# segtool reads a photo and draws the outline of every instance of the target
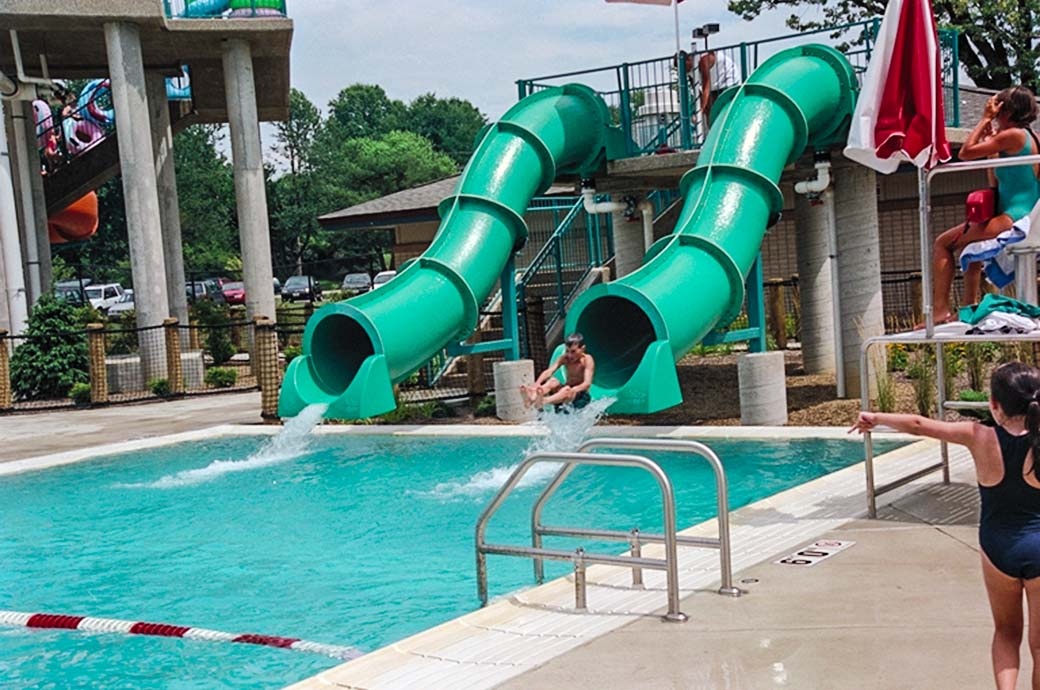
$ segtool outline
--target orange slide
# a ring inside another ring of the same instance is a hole
[[[48,224],[50,243],[57,244],[86,240],[97,232],[99,223],[98,214],[98,199],[95,192],[89,192],[65,209],[49,217]]]

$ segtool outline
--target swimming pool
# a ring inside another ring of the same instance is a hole
[[[527,438],[466,438],[321,435],[302,454],[259,451],[267,437],[231,437],[176,445],[0,479],[0,609],[80,614],[298,637],[371,650],[477,608],[473,553],[473,527],[480,510],[533,442]],[[339,663],[335,659],[274,649],[170,639],[0,627],[0,678],[13,687],[277,688]],[[796,440],[762,442],[710,441],[728,469],[731,510],[859,461],[861,445],[842,441]],[[655,483],[637,470],[578,468],[546,509],[546,522],[623,529],[660,529],[660,510]],[[678,456],[660,455],[677,491],[678,524],[691,525],[714,515],[714,486],[707,464]],[[489,540],[523,544],[529,541],[528,513],[537,483],[511,497],[489,528]],[[531,584],[531,564],[526,559],[490,558],[491,595],[500,595]],[[565,573],[567,565],[546,564],[549,577]],[[572,540],[547,540],[547,544],[574,545]]]

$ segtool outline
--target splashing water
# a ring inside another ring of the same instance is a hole
[[[165,476],[153,482],[122,485],[123,488],[149,488],[164,489],[201,484],[231,473],[247,471],[282,463],[298,457],[306,452],[312,438],[311,432],[321,421],[328,406],[323,404],[312,404],[303,409],[296,417],[290,419],[279,433],[269,440],[264,446],[244,460],[217,460],[202,468],[182,471],[175,474]]]
[[[541,413],[537,424],[548,432],[534,438],[522,455],[521,459],[538,452],[569,452],[576,451],[588,434],[616,398],[605,398],[593,401],[580,410],[569,409],[569,413],[555,412],[550,407]],[[480,498],[500,489],[519,464],[519,460],[511,465],[497,467],[475,473],[464,481],[439,483],[429,491],[415,492],[416,495],[441,500],[449,500],[461,498]],[[540,486],[555,476],[561,466],[557,463],[540,463],[530,468],[518,484],[517,488]]]

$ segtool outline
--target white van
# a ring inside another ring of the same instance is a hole
[[[124,291],[120,284],[116,283],[94,285],[94,284],[87,286],[84,290],[87,299],[94,308],[104,312],[110,307],[120,301],[124,293]]]

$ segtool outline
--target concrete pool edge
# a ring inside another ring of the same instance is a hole
[[[593,566],[588,569],[588,615],[573,612],[574,580],[567,576],[494,600],[490,605],[288,686],[288,690],[313,690],[331,687],[374,689],[400,687],[489,688],[518,677],[579,646],[642,618],[662,613],[665,602],[664,573],[644,571],[644,590],[630,588],[631,570],[608,566]],[[734,574],[803,545],[836,528],[865,516],[863,462],[858,463],[731,512]],[[719,596],[709,589],[718,583],[718,556],[715,551],[686,549],[680,551],[680,580],[685,609],[691,596]],[[939,444],[920,440],[876,458],[876,470],[883,481],[904,463],[913,463],[913,469],[931,463]],[[887,505],[915,491],[930,480],[926,476],[878,499],[879,506]],[[714,518],[680,532],[692,536],[715,536],[717,528]],[[951,466],[961,474],[971,467],[970,458],[963,449],[951,449]],[[661,557],[660,547],[644,547],[644,556]]]
[[[97,458],[162,447],[183,442],[199,441],[231,436],[274,436],[284,427],[273,425],[224,424],[190,431],[105,444],[16,460],[0,461],[0,477],[73,464]],[[762,440],[783,440],[807,438],[852,440],[844,427],[742,427],[720,426],[644,426],[602,425],[593,427],[589,435],[595,436]],[[316,428],[317,435],[368,435],[468,437],[532,437],[548,434],[548,428],[537,424],[507,425],[324,425]],[[908,434],[880,433],[874,437],[884,440],[914,440]]]

